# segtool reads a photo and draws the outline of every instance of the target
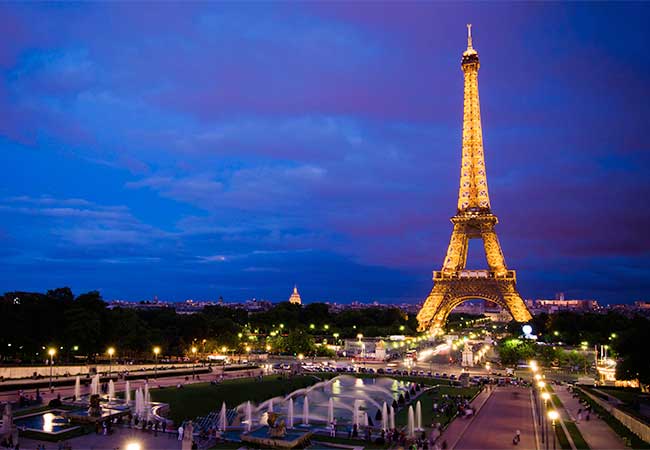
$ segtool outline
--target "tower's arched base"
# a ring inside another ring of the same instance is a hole
[[[454,308],[464,301],[476,298],[493,301],[510,312],[514,319],[519,322],[529,322],[532,317],[519,294],[516,288],[516,280],[514,271],[508,271],[507,275],[498,277],[491,271],[465,271],[455,273],[451,276],[438,272],[434,272],[434,286],[417,317],[419,324],[418,331],[441,330],[448,316]]]

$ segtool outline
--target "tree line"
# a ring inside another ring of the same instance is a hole
[[[209,306],[193,314],[179,314],[172,308],[137,309],[116,307],[110,309],[98,292],[93,291],[75,296],[68,287],[50,290],[45,293],[9,292],[0,297],[0,359],[4,362],[45,362],[48,348],[55,348],[57,361],[105,360],[107,347],[116,348],[116,358],[153,359],[153,346],[161,347],[161,357],[174,357],[189,356],[191,347],[196,347],[199,353],[220,352],[225,348],[228,352],[265,351],[268,345],[273,353],[314,355],[318,350],[316,343],[329,343],[355,337],[360,333],[367,337],[395,334],[414,334],[417,326],[414,316],[409,317],[397,308],[366,308],[359,310],[348,309],[337,313],[331,312],[326,304],[314,303],[303,306],[282,302],[263,312],[249,312],[243,309],[223,306]]]

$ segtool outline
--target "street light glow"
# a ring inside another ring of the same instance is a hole
[[[543,400],[548,401],[550,398],[550,394],[547,392],[543,392],[541,395]]]
[[[157,346],[153,348],[153,351],[155,355],[158,355],[159,354],[161,350],[160,351],[160,347]]]
[[[49,356],[52,357],[56,354],[56,349],[52,348],[51,347],[48,351]]]
[[[557,420],[559,417],[559,413],[555,410],[550,410],[548,413],[548,417],[553,421]]]
[[[115,352],[115,348],[113,347],[109,347],[107,350],[108,355],[112,357],[113,356]]]
[[[126,450],[141,450],[142,448],[141,444],[139,442],[133,441],[126,444],[125,449]]]

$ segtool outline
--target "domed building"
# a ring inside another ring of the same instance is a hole
[[[294,286],[293,292],[290,297],[289,300],[290,303],[293,304],[301,305],[301,298],[299,292],[298,294],[297,286]]]

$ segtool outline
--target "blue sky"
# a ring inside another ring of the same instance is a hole
[[[230,3],[5,3],[0,6],[0,27],[9,38],[0,40],[0,162],[4,168],[0,191],[0,290],[43,290],[68,284],[76,293],[97,288],[108,298],[183,300],[187,298],[287,299],[295,282],[306,301],[418,301],[431,289],[431,271],[440,268],[449,238],[458,185],[462,107],[460,56],[465,46],[465,23],[474,23],[474,42],[482,62],[479,79],[486,156],[492,206],[501,221],[498,230],[509,267],[517,270],[520,290],[524,298],[544,298],[562,290],[569,296],[615,303],[644,299],[650,284],[650,241],[647,236],[650,158],[647,140],[650,74],[647,52],[650,6],[640,3],[620,4],[288,2]],[[479,268],[484,258],[472,242],[470,261]]]

